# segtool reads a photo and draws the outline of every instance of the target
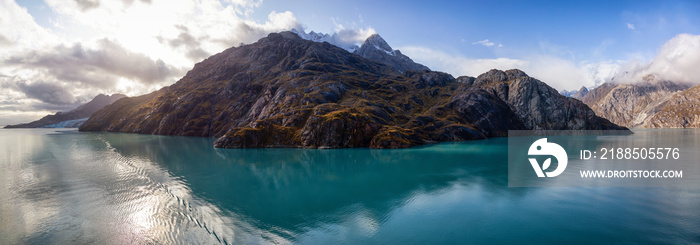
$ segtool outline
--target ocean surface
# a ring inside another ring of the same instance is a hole
[[[520,244],[524,243],[585,244],[677,244],[700,243],[700,183],[691,183],[673,188],[563,187],[508,188],[507,138],[440,144],[401,150],[353,149],[322,150],[310,149],[214,149],[210,138],[182,137],[108,133],[82,133],[72,129],[0,129],[0,244],[381,244]],[[682,130],[680,135],[660,140],[687,142],[682,157],[700,162],[700,130]],[[636,131],[635,141],[653,137],[654,130]]]

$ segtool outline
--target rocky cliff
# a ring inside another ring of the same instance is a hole
[[[78,127],[89,117],[95,112],[112,103],[127,96],[120,94],[114,94],[110,96],[102,94],[99,94],[89,102],[67,112],[58,112],[53,115],[47,115],[39,120],[28,123],[15,125],[9,125],[4,128],[28,128],[51,127]]]
[[[661,80],[652,77],[648,77],[643,81],[631,84],[622,84],[606,83],[591,91],[585,96],[582,99],[597,115],[608,119],[614,123],[628,127],[646,127],[648,124],[644,123],[658,113],[666,102],[677,92],[687,89],[688,85],[674,83],[669,81]]]
[[[442,141],[468,140],[507,135],[508,129],[625,129],[597,116],[582,102],[559,95],[556,90],[518,70],[499,71],[493,70],[479,76],[454,78],[449,74],[425,70],[399,72],[393,67],[361,57],[330,44],[305,40],[290,32],[271,34],[255,43],[225,50],[199,63],[179,81],[173,85],[144,96],[123,99],[97,112],[81,127],[80,131],[109,131],[156,134],[218,137],[214,146],[231,148],[252,147],[294,147],[317,148],[367,147],[380,148],[401,148]]]

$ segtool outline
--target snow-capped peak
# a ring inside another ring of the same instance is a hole
[[[304,39],[316,42],[327,42],[334,45],[344,49],[352,53],[359,49],[359,45],[343,43],[339,41],[335,38],[335,34],[332,36],[328,34],[319,33],[312,31],[308,33],[302,30],[292,29],[291,31],[299,36]]]

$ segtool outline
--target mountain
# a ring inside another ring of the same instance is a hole
[[[570,90],[572,91],[563,90],[559,93],[562,95],[566,97],[570,97],[575,98],[580,100],[582,97],[586,95],[589,91],[585,86],[583,86],[578,90]]]
[[[588,95],[589,90],[584,86],[581,87],[581,88],[572,95],[570,97],[581,100],[587,93]]]
[[[338,40],[337,34],[331,35],[321,33],[317,33],[312,30],[309,34],[292,28],[291,32],[304,39],[316,42],[327,42],[344,49],[349,52],[357,54],[367,59],[381,63],[389,66],[399,73],[403,73],[405,71],[417,71],[430,70],[429,68],[423,65],[416,63],[398,50],[394,50],[380,35],[374,34],[368,37],[363,43],[361,47],[353,44],[349,44]]]
[[[564,90],[560,91],[560,94],[566,97],[571,97],[578,92],[577,90],[573,90],[569,91],[567,90]]]
[[[325,42],[321,43],[303,39],[291,32],[271,33],[255,43],[225,50],[200,62],[180,80],[171,86],[149,94],[120,100],[95,113],[80,127],[80,131],[107,131],[151,134],[217,137],[215,147],[239,148],[264,147],[342,148],[347,147],[404,148],[433,142],[467,140],[504,136],[512,129],[625,129],[597,116],[582,102],[559,95],[556,90],[518,70],[492,70],[475,78],[463,76],[456,79],[449,74],[425,70],[399,72],[390,66],[367,59]]]
[[[392,49],[386,41],[378,34],[374,34],[369,37],[366,40],[359,49],[353,52],[365,58],[390,66],[401,74],[405,71],[417,71],[430,70],[429,68],[423,65],[416,63],[398,50]]]
[[[582,101],[590,107],[597,115],[608,119],[616,124],[628,127],[646,127],[651,124],[644,123],[658,113],[666,102],[680,91],[688,89],[688,85],[675,83],[657,78],[653,76],[646,76],[644,80],[637,83],[624,84],[606,83],[592,90],[582,98]]]
[[[304,39],[316,42],[327,42],[334,45],[344,49],[351,53],[361,48],[355,44],[340,41],[341,38],[337,36],[338,34],[336,33],[332,35],[322,33],[318,33],[313,31],[306,33],[302,30],[292,29],[291,32],[295,34]]]
[[[90,101],[68,112],[58,112],[53,115],[47,115],[39,120],[28,123],[15,125],[9,125],[4,128],[29,128],[52,127],[78,127],[89,117],[95,112],[112,103],[127,96],[120,94],[114,94],[110,96],[102,94],[99,94]]]
[[[578,91],[574,90],[570,90],[572,91],[567,90],[563,90],[559,92],[561,93],[560,94],[566,97],[570,97],[575,93]]]
[[[652,128],[700,128],[700,84],[684,91],[675,93],[657,107],[656,112],[645,120],[641,127]]]

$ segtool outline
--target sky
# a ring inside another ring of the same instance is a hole
[[[635,82],[641,77],[652,73],[669,80],[692,83],[700,82],[700,15],[700,2],[696,1],[368,1],[196,0],[0,0],[0,125],[28,122],[56,112],[69,110],[101,93],[122,93],[131,96],[144,94],[174,83],[198,62],[229,47],[252,43],[269,33],[295,29],[341,35],[347,41],[359,44],[371,34],[378,33],[394,48],[434,70],[447,72],[456,77],[461,75],[476,76],[491,69],[519,69],[561,91],[596,86],[606,81]]]

